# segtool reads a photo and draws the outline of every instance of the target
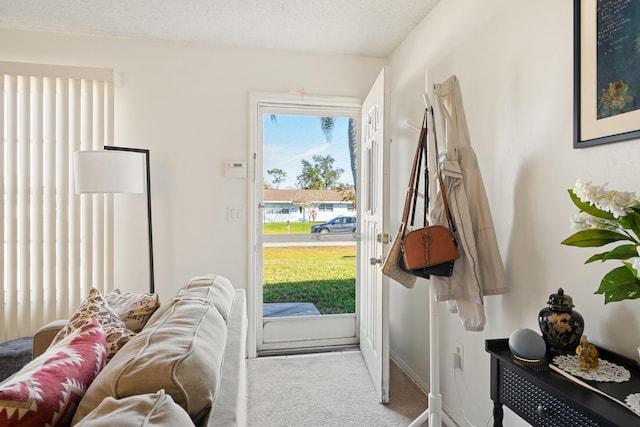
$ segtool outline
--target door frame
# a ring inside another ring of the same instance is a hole
[[[252,92],[249,97],[249,116],[250,132],[248,152],[250,157],[250,175],[247,181],[247,194],[248,198],[247,219],[248,250],[247,257],[248,272],[247,283],[248,326],[247,337],[247,354],[249,358],[257,357],[258,340],[261,339],[262,323],[262,290],[258,288],[257,275],[262,266],[258,261],[258,256],[257,252],[261,247],[258,237],[258,231],[257,227],[262,225],[258,212],[258,198],[256,191],[258,165],[262,162],[258,145],[261,140],[258,130],[259,111],[262,104],[272,104],[276,106],[290,106],[299,110],[324,108],[322,107],[338,108],[343,107],[349,110],[358,110],[358,118],[361,111],[362,100],[358,98],[346,97],[316,97],[301,95],[261,92]],[[359,326],[358,302],[360,298],[359,283],[359,271],[356,267],[356,299],[355,330],[356,338],[358,338]]]

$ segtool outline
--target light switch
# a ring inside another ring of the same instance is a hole
[[[244,219],[244,210],[243,208],[233,207],[228,207],[228,220],[240,220]]]

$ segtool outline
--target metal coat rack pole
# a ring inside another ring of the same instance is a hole
[[[427,420],[429,425],[435,427],[440,427],[443,420],[446,425],[452,427],[456,425],[442,409],[442,397],[440,393],[440,366],[439,343],[439,318],[437,302],[431,285],[429,282],[429,307],[430,323],[429,328],[430,388],[428,396],[428,408],[409,425],[409,427],[417,427]],[[425,105],[428,110],[433,108],[426,93],[423,98]],[[435,161],[438,161],[437,156]]]

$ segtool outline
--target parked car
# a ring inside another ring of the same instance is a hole
[[[330,220],[325,223],[314,225],[311,228],[311,233],[354,233],[356,230],[356,217],[337,217]]]

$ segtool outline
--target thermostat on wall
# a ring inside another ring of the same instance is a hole
[[[225,176],[228,178],[247,178],[247,161],[227,161],[225,167]]]

